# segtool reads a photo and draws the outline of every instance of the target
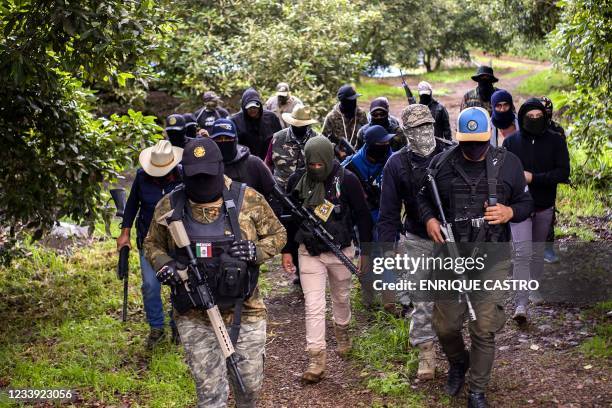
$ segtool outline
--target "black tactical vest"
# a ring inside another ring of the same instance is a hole
[[[340,246],[340,248],[350,247],[353,236],[353,230],[350,213],[350,208],[348,203],[340,192],[342,187],[342,183],[344,178],[344,169],[340,167],[330,186],[327,189],[325,199],[331,202],[334,206],[331,214],[327,221],[323,223],[323,227],[335,238],[334,242]],[[310,255],[316,256],[324,252],[331,251],[321,241],[310,233],[300,228],[295,237],[296,242],[304,244]]]
[[[210,223],[199,223],[194,217],[182,186],[174,190],[171,194],[171,204],[173,209],[183,208],[182,220],[191,242],[191,249],[197,259],[197,263],[200,273],[204,275],[208,285],[220,310],[230,309],[238,301],[246,299],[252,295],[258,280],[258,267],[249,265],[228,255],[228,249],[233,242],[240,239],[240,231],[238,223],[238,214],[241,208],[247,184],[232,182],[229,190],[224,190],[223,197],[224,201],[218,218]],[[193,299],[196,303],[200,300],[190,296],[184,285],[178,285],[173,293],[172,299],[173,305],[180,314],[200,305],[193,305]],[[177,248],[174,257],[179,264],[187,265],[189,261],[185,248]]]

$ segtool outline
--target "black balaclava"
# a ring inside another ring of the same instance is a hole
[[[376,111],[379,112],[384,112],[385,116],[381,118],[376,118],[372,117],[370,123],[373,125],[379,125],[384,127],[387,129],[389,126],[389,117],[388,113],[380,109]]]
[[[278,103],[280,106],[284,105],[288,102],[289,98],[290,97],[286,96],[278,95]]]
[[[423,94],[419,95],[419,104],[422,104],[427,106],[432,100],[432,95],[428,94]]]
[[[183,148],[185,144],[185,142],[186,130],[184,129],[182,130],[166,130],[167,135],[169,140],[173,146]]]
[[[487,150],[490,145],[489,141],[464,141],[458,143],[463,153],[469,160],[474,161],[478,161],[484,154]]]
[[[387,159],[390,154],[390,145],[387,143],[383,144],[372,144],[367,147],[366,155],[373,160],[377,164],[385,163]]]
[[[223,162],[226,163],[230,162],[236,157],[237,153],[237,138],[232,139],[234,140],[228,141],[219,141],[215,140],[220,150],[223,157]]]
[[[511,94],[504,90],[501,89],[494,92],[491,98],[492,111],[491,120],[494,126],[500,129],[506,129],[511,126],[514,122],[515,118],[513,100]],[[510,109],[505,112],[499,112],[495,110],[495,106],[501,102],[505,102],[510,105]]]
[[[533,137],[540,135],[545,131],[548,125],[548,120],[544,106],[538,98],[529,98],[521,107],[519,110],[518,116],[521,132],[525,133]],[[531,119],[526,116],[527,112],[532,110],[539,110],[543,112],[543,117],[536,119]]]
[[[185,128],[185,133],[186,137],[191,138],[196,138],[197,134],[197,127],[194,123],[193,125],[190,125]]]
[[[369,110],[370,114],[370,125],[379,125],[387,129],[389,128],[389,104],[387,98],[383,97],[378,97],[371,102]],[[373,115],[375,112],[379,115],[382,111],[385,115],[381,119],[375,119]]]
[[[291,131],[297,139],[302,140],[303,140],[307,133],[309,128],[311,127],[307,126],[302,126],[298,127],[293,125],[291,125]]]
[[[346,98],[340,100],[340,106],[339,108],[341,112],[346,118],[350,119],[354,117],[356,112],[357,103],[356,99],[346,99]]]
[[[479,93],[481,100],[486,101],[490,101],[494,90],[493,82],[492,78],[485,77],[481,77],[477,80]]]
[[[194,202],[199,203],[207,203],[214,202],[222,196],[224,185],[224,178],[223,171],[216,175],[200,174],[192,176],[185,176],[183,180],[185,187],[185,192],[188,198]],[[223,164],[221,163],[221,170],[223,170]]]

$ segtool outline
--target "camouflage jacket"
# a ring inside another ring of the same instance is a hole
[[[489,99],[485,101],[481,99],[479,92],[478,87],[476,87],[467,92],[464,96],[460,106],[460,111],[461,111],[469,107],[481,107],[488,111],[489,115],[493,114],[492,113],[492,109],[491,104]],[[495,87],[494,88],[493,93],[499,89]]]
[[[311,138],[320,135],[310,128],[303,140],[298,140],[289,127],[278,132],[273,135],[272,146],[272,160],[274,168],[273,173],[276,183],[284,189],[290,176],[298,170],[305,167],[304,152],[305,143]]]
[[[259,264],[279,253],[286,243],[286,231],[264,198],[252,188],[247,187],[239,217],[239,223],[243,239],[255,242],[257,249],[257,263]],[[150,262],[154,270],[158,270],[173,258],[169,254],[174,252],[174,243],[165,223],[165,216],[171,209],[170,198],[167,194],[158,203],[155,209],[152,222],[143,245],[146,259]],[[244,302],[242,322],[253,322],[265,319],[266,315],[266,309],[257,287],[252,296]],[[219,217],[223,200],[219,199],[217,203],[205,204],[199,204],[189,201],[195,220],[201,223],[210,223]],[[222,312],[224,318],[227,323],[231,322],[233,310]],[[190,314],[205,313],[199,310],[191,310]],[[225,177],[226,186],[231,185],[231,179]]]
[[[329,112],[325,118],[323,126],[322,134],[330,139],[334,143],[343,138],[347,139],[350,144],[355,147],[357,143],[357,135],[361,127],[368,123],[366,112],[359,107],[357,107],[355,116],[351,119],[347,121],[339,109],[339,104],[336,104],[330,113]]]
[[[265,109],[272,111],[278,118],[280,122],[283,129],[289,126],[282,118],[282,113],[291,113],[296,105],[303,105],[303,102],[298,98],[292,95],[288,99],[287,103],[283,105],[279,105],[277,95],[271,97],[266,101],[265,105]]]

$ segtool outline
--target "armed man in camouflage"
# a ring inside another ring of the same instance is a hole
[[[291,94],[289,84],[283,82],[279,82],[276,88],[276,94],[268,99],[265,104],[265,109],[266,109],[275,113],[279,120],[283,129],[291,126],[283,120],[282,115],[285,113],[291,113],[296,105],[303,105],[303,102],[295,96]]]
[[[257,275],[250,274],[261,263],[277,254],[286,242],[286,232],[263,197],[253,189],[243,184],[234,182],[223,175],[222,155],[215,142],[206,137],[190,140],[185,147],[183,156],[184,186],[163,197],[157,205],[144,246],[146,257],[156,271],[158,280],[172,287],[172,302],[175,310],[176,322],[196,386],[199,407],[226,407],[228,397],[228,384],[232,386],[234,398],[238,407],[254,407],[263,381],[264,350],[266,337],[266,310],[256,285]],[[239,390],[235,376],[230,372],[229,377],[225,359],[205,311],[193,307],[181,276],[185,263],[185,249],[176,247],[168,228],[166,216],[180,207],[184,224],[201,271],[208,277],[208,283],[226,324],[242,322],[234,346],[240,357],[237,365],[245,386],[245,393]],[[249,286],[248,297],[242,301],[223,306],[230,275],[222,266],[228,261],[246,266],[248,283],[244,282],[242,269],[239,278],[231,280],[234,285]],[[233,240],[239,234],[241,239]]]
[[[331,112],[328,113],[324,121],[322,134],[330,139],[334,143],[338,145],[343,138],[354,150],[357,145],[357,135],[361,127],[368,123],[366,112],[357,105],[357,98],[361,95],[358,94],[353,86],[347,84],[339,88],[337,95],[339,103],[335,105]],[[343,160],[350,153],[336,149],[336,155],[339,160]]]
[[[435,121],[428,107],[422,104],[410,104],[403,110],[401,116],[408,145],[392,155],[383,170],[379,217],[377,225],[379,243],[393,243],[398,241],[402,233],[408,241],[405,245],[411,256],[427,255],[432,252],[432,245],[427,236],[425,225],[420,221],[416,197],[425,182],[426,170],[433,157],[444,150],[447,145],[440,139],[434,137],[434,127]],[[436,360],[434,345],[435,335],[432,325],[433,302],[421,301],[415,297],[411,299],[409,291],[398,293],[400,303],[407,308],[411,303],[413,307],[409,332],[411,346],[420,348],[417,377],[422,380],[434,379]],[[425,278],[428,271],[422,268],[413,276],[402,275],[401,279],[412,280]],[[404,210],[404,218],[402,223],[402,206]]]
[[[499,89],[492,85],[499,80],[495,77],[492,67],[482,65],[478,67],[477,73],[470,78],[479,84],[477,87],[470,90],[464,96],[460,106],[460,112],[469,107],[483,107],[490,115],[492,114],[491,97],[494,92]]]

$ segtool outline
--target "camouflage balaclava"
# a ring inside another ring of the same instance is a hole
[[[403,124],[404,133],[407,138],[409,145],[411,151],[420,156],[425,157],[431,154],[435,149],[436,144],[434,134],[434,120],[428,107],[421,104],[410,104],[402,112],[401,117]]]

